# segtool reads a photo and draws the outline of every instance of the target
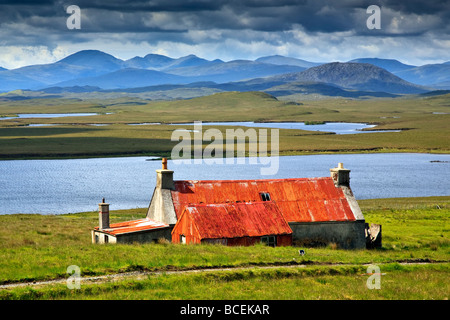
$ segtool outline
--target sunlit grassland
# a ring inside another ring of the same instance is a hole
[[[65,284],[33,288],[29,287],[0,291],[0,299],[87,299],[134,300],[138,299],[193,300],[315,300],[368,300],[448,299],[449,285],[447,278],[449,264],[405,266],[397,263],[382,265],[382,273],[379,289],[369,290],[366,284],[369,276],[366,272],[367,266],[317,266],[302,268],[282,268],[266,269],[256,268],[244,270],[220,271],[185,274],[164,274],[137,280],[122,280],[100,284],[82,284],[78,290],[69,290]]]
[[[159,276],[150,275],[142,280],[120,280],[114,283],[96,284],[83,284],[81,290],[68,290],[64,284],[32,288],[0,289],[0,299],[233,299],[448,299],[449,287],[448,275],[450,263],[449,232],[450,197],[379,199],[359,201],[367,222],[382,223],[383,248],[378,250],[343,250],[332,246],[320,248],[303,248],[307,252],[303,257],[298,254],[299,247],[281,247],[273,248],[260,245],[249,247],[226,247],[218,245],[193,245],[157,244],[99,245],[91,244],[90,230],[98,224],[97,212],[59,215],[0,215],[0,284],[67,278],[66,268],[72,264],[80,267],[82,276],[111,274],[130,271],[163,271]],[[382,290],[368,290],[365,285],[367,264],[379,265],[383,273]],[[115,222],[144,217],[146,209],[111,211],[111,220]],[[192,274],[163,274],[169,271],[218,267],[252,267],[248,269],[236,269],[229,271],[211,271]],[[401,265],[405,262],[414,263],[429,262],[425,265]],[[261,269],[268,266],[275,267],[270,269]]]
[[[124,97],[119,99],[101,100],[35,99],[17,102],[0,102],[0,114],[88,112],[101,113],[97,116],[44,119],[17,119],[0,121],[0,158],[8,159],[29,158],[53,158],[146,155],[170,156],[171,149],[179,141],[171,141],[172,132],[178,128],[193,129],[187,126],[147,125],[128,125],[135,123],[166,123],[203,121],[204,130],[208,129],[207,121],[281,121],[358,122],[376,124],[376,129],[402,130],[397,132],[338,135],[314,131],[292,130],[280,130],[280,155],[340,152],[419,152],[450,153],[450,114],[434,114],[450,112],[450,95],[425,98],[421,97],[407,98],[359,100],[337,99],[296,102],[280,101],[267,94],[254,92],[241,93],[231,92],[185,100],[171,101],[146,101],[141,99]],[[27,127],[28,124],[57,124],[45,127]],[[217,127],[225,136],[227,127]],[[103,124],[106,126],[93,126],[93,124]]]

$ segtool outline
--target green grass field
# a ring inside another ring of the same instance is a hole
[[[101,114],[94,116],[45,119],[16,119],[0,121],[0,159],[60,158],[141,155],[169,156],[172,149],[177,142],[171,140],[171,134],[177,127],[165,125],[128,125],[132,123],[176,123],[197,121],[307,121],[312,123],[323,122],[363,122],[377,125],[376,129],[396,129],[402,132],[394,132],[340,135],[298,130],[280,130],[280,155],[343,152],[417,152],[450,153],[450,113],[450,95],[431,97],[418,97],[362,100],[338,99],[296,102],[282,101],[264,93],[256,92],[237,93],[227,92],[193,99],[172,101],[149,101],[128,97],[106,100],[52,99],[35,99],[13,102],[0,101],[0,115],[12,115],[20,113],[56,113],[93,112]],[[47,127],[30,127],[29,124],[54,124]],[[219,128],[224,134],[227,127]],[[208,129],[204,122],[204,130]]]
[[[80,290],[70,290],[63,284],[16,288],[0,289],[0,299],[448,299],[450,291],[449,273],[450,261],[450,232],[449,227],[450,197],[429,197],[367,200],[359,201],[367,222],[380,223],[383,227],[383,248],[378,250],[342,250],[331,246],[320,248],[304,248],[307,254],[300,256],[297,247],[281,247],[273,248],[260,245],[249,247],[226,247],[218,245],[134,244],[126,245],[99,245],[91,244],[90,230],[99,223],[96,212],[61,215],[0,215],[0,284],[67,278],[66,268],[71,265],[79,265],[82,276],[104,275],[133,271],[163,272],[158,275],[149,275],[139,280],[127,279],[103,283],[82,283]],[[378,265],[382,273],[381,290],[369,290],[365,284],[369,276],[366,272],[368,263]],[[145,209],[111,211],[111,220],[116,222],[145,216]],[[219,267],[234,268],[228,271],[216,271],[182,274],[172,274],[168,272],[196,269],[209,269]],[[234,269],[238,267],[249,267],[246,269]]]

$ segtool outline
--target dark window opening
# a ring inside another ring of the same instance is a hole
[[[271,201],[270,194],[267,192],[261,192],[260,194],[262,202],[263,201]]]
[[[261,237],[261,243],[266,244],[268,246],[275,247],[276,245],[276,236],[265,236]]]
[[[109,241],[109,237],[106,235],[104,235],[104,243],[108,243]]]

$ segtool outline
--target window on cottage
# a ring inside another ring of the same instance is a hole
[[[104,243],[108,243],[109,241],[109,237],[106,235],[104,235]]]
[[[260,195],[262,201],[271,201],[270,194],[267,192],[261,192]]]
[[[266,244],[268,246],[275,247],[276,245],[276,236],[265,236],[261,237],[261,243]]]
[[[185,235],[180,235],[180,243],[182,244],[186,244],[186,239]]]

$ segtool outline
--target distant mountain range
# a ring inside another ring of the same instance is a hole
[[[153,91],[155,86],[162,90],[172,90],[173,86],[180,88],[211,88],[224,91],[266,91],[276,95],[301,94],[317,93],[322,95],[355,97],[366,96],[389,96],[401,94],[416,94],[439,89],[450,89],[450,62],[420,66],[407,65],[396,60],[372,58],[364,58],[352,60],[346,63],[326,63],[312,62],[278,55],[263,57],[253,60],[235,60],[226,62],[221,60],[207,60],[194,55],[190,55],[176,59],[162,55],[152,54],[127,60],[118,59],[107,53],[96,50],[84,50],[71,55],[54,63],[28,66],[9,70],[0,67],[0,92],[6,92],[18,89],[40,91],[78,92],[89,92],[106,90],[129,91],[135,89]]]

